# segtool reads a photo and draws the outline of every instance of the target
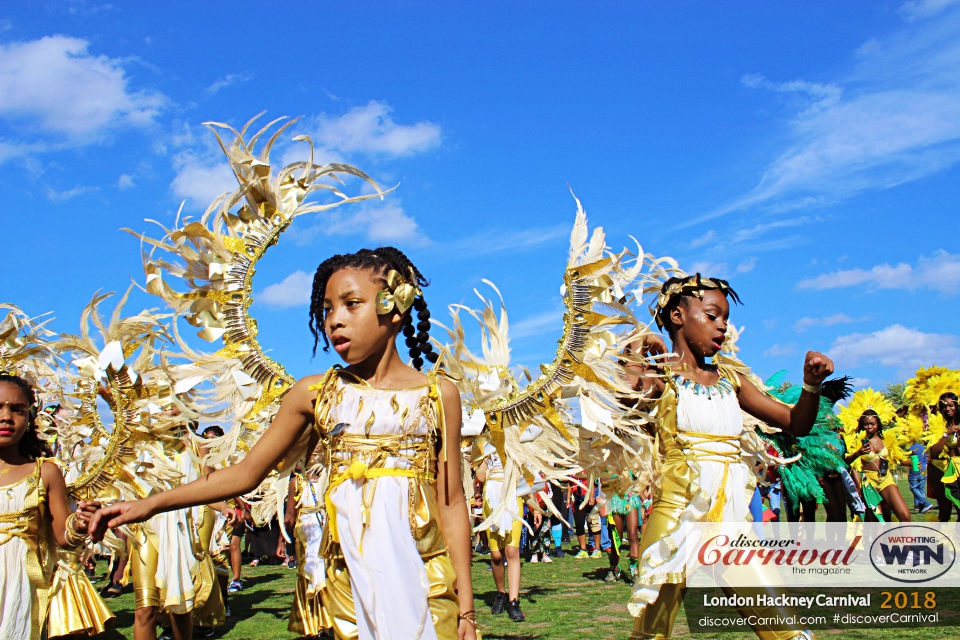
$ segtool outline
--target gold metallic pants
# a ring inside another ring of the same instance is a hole
[[[679,584],[668,583],[663,585],[655,602],[645,607],[641,615],[635,619],[631,640],[640,639],[668,639],[673,637],[673,625],[677,617],[686,587]],[[743,617],[753,616],[764,618],[795,615],[796,611],[788,607],[775,607],[746,606],[736,608]],[[760,630],[753,628],[759,640],[789,640],[797,637],[800,632],[795,630]],[[766,590],[760,588],[750,589],[735,589],[724,586],[723,591],[726,596],[753,594]]]

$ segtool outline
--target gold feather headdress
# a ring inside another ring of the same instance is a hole
[[[215,353],[205,353],[188,346],[174,326],[174,336],[191,365],[181,368],[175,383],[178,391],[196,390],[197,411],[233,426],[224,436],[208,441],[210,451],[204,462],[210,465],[241,459],[273,419],[282,397],[295,381],[280,364],[265,354],[258,340],[257,322],[249,312],[253,299],[253,279],[257,263],[297,217],[385,195],[373,179],[358,168],[343,163],[315,164],[313,141],[303,134],[292,138],[309,145],[309,159],[275,168],[269,155],[278,139],[297,120],[290,120],[271,133],[272,128],[286,118],[278,118],[250,135],[256,116],[239,131],[224,123],[204,123],[213,131],[239,184],[237,189],[214,200],[198,222],[177,218],[174,229],[163,228],[163,238],[157,239],[133,233],[154,248],[143,256],[147,291],[162,298],[179,317],[198,328],[198,337],[221,346]],[[376,193],[348,196],[341,191],[342,177],[355,177],[371,185]],[[187,289],[182,293],[164,281],[167,276],[180,279]],[[278,504],[285,497],[286,483],[276,482]],[[157,256],[157,249],[172,255],[172,260]],[[226,141],[221,136],[222,130],[230,134]]]
[[[613,253],[607,248],[602,228],[589,235],[586,215],[579,200],[562,292],[564,301],[563,328],[554,360],[540,367],[540,374],[522,387],[511,373],[507,316],[501,296],[499,320],[492,302],[480,296],[485,306],[480,312],[461,305],[452,305],[453,328],[448,330],[452,344],[441,346],[442,357],[439,364],[455,375],[468,410],[465,422],[472,419],[475,407],[486,416],[481,438],[498,454],[504,468],[503,496],[499,507],[478,528],[490,526],[514,500],[508,498],[524,484],[533,487],[540,478],[548,480],[570,479],[582,471],[592,478],[612,468],[626,488],[637,479],[649,478],[649,462],[653,456],[653,440],[643,428],[650,417],[641,410],[628,408],[630,399],[638,400],[643,397],[623,379],[620,358],[628,346],[649,331],[631,312],[625,292],[639,277],[643,261],[627,251]],[[460,312],[467,312],[481,324],[482,357],[467,349]],[[568,405],[574,398],[579,404],[582,428]],[[591,444],[582,452],[581,437]]]

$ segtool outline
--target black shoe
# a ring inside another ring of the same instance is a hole
[[[604,579],[604,581],[609,583],[616,582],[620,579],[622,574],[621,570],[618,566],[610,569]]]
[[[502,614],[508,604],[508,597],[506,593],[498,592],[496,596],[493,604],[491,607],[491,614],[494,615]]]
[[[200,638],[207,638],[215,636],[215,627],[210,626],[208,627],[196,627],[194,631],[195,637]]]
[[[556,558],[561,558],[565,556],[565,554],[561,547],[557,547],[553,550],[552,555]]]
[[[520,610],[519,600],[512,600],[507,603],[506,610],[511,620],[515,622],[521,622],[525,621],[525,614]]]

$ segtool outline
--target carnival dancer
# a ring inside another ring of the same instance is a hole
[[[497,591],[490,613],[496,615],[506,612],[512,621],[521,622],[525,620],[525,614],[520,610],[519,593],[521,574],[520,545],[522,530],[523,500],[519,496],[515,500],[515,509],[511,504],[487,530],[488,542],[491,556],[490,563]],[[488,443],[485,448],[486,457],[478,469],[476,476],[479,481],[484,483],[483,494],[483,516],[485,520],[491,515],[500,503],[504,477],[503,466],[495,448]],[[505,584],[505,565],[507,575]]]
[[[632,638],[670,638],[685,588],[685,558],[677,550],[681,522],[743,522],[749,520],[749,503],[757,481],[750,465],[742,460],[745,445],[760,456],[765,444],[744,426],[741,409],[762,421],[797,436],[807,435],[817,417],[821,383],[833,370],[832,360],[817,352],[807,352],[804,365],[803,391],[792,408],[767,396],[752,381],[747,368],[731,358],[715,357],[720,353],[728,328],[729,298],[739,303],[739,298],[726,281],[695,276],[671,277],[661,285],[653,311],[659,328],[668,330],[675,354],[668,356],[662,339],[651,335],[633,349],[645,355],[664,354],[662,367],[652,368],[629,363],[632,354],[626,354],[628,374],[636,388],[645,388],[657,404],[657,428],[661,450],[660,486],[640,542],[640,569],[628,608],[636,618]],[[763,640],[809,637],[808,632],[754,629]],[[759,608],[741,608],[743,615],[771,616],[778,612]]]
[[[316,338],[333,347],[349,366],[302,379],[288,391],[270,427],[239,464],[215,471],[198,481],[141,500],[119,503],[100,510],[92,522],[96,536],[121,524],[144,521],[157,513],[213,502],[254,490],[279,462],[285,475],[321,441],[323,464],[330,474],[323,498],[327,514],[322,554],[327,568],[323,599],[338,638],[476,638],[470,564],[470,527],[460,474],[460,397],[455,385],[433,373],[427,376],[401,362],[395,340],[402,330],[416,369],[435,357],[429,336],[429,313],[420,288],[428,283],[401,251],[386,247],[335,256],[321,264],[314,278],[309,325]]]
[[[880,393],[868,388],[855,393],[848,405],[840,411],[839,418],[844,427],[847,453],[844,460],[860,473],[861,491],[867,506],[868,517],[875,517],[878,509],[885,521],[889,521],[892,513],[901,522],[911,522],[909,510],[893,477],[893,469],[909,458],[908,452],[903,449],[901,432],[905,431],[905,427],[889,425],[897,417],[893,404]]]
[[[291,610],[288,626],[289,631],[308,637],[320,636],[324,631],[332,628],[333,624],[327,609],[323,606],[321,593],[326,579],[325,563],[320,551],[322,535],[324,530],[323,483],[316,473],[296,475],[296,488],[291,494],[295,502],[295,516],[294,535],[298,573],[294,600]]]
[[[937,394],[937,413],[929,416],[928,444],[930,456],[928,468],[930,493],[937,501],[939,522],[949,522],[955,508],[960,521],[960,492],[958,488],[957,470],[960,465],[960,416],[958,416],[958,395],[953,390]],[[956,386],[960,388],[960,372],[951,372]]]
[[[38,405],[35,390],[23,377],[0,373],[0,514],[0,638],[39,640],[48,616],[50,591],[57,566],[56,547],[71,551],[82,548],[91,514],[97,510],[98,503],[80,502],[76,513],[70,514],[64,478],[43,441],[38,437],[36,420]],[[99,599],[85,575],[74,576],[72,585],[59,585],[64,598],[71,596],[83,598],[86,602],[61,601],[57,607],[80,612],[87,618],[79,632],[101,633],[112,621],[112,615]],[[51,638],[61,635],[58,629],[51,629]]]
[[[800,439],[782,431],[772,434],[761,433],[757,434],[772,445],[780,457],[792,458],[801,453],[800,460],[777,468],[786,502],[786,520],[798,522],[801,508],[805,521],[814,522],[817,505],[824,505],[827,522],[846,522],[846,499],[843,476],[848,473],[848,464],[844,461],[845,447],[842,437],[835,430],[840,424],[834,412],[834,404],[850,395],[851,389],[848,376],[824,381],[822,386],[818,416],[809,434]],[[785,382],[786,371],[780,371],[766,380],[765,384],[772,396],[789,405],[794,404],[802,392],[802,387]]]
[[[610,568],[604,580],[608,582],[615,582],[621,579],[622,575],[620,564],[625,546],[628,548],[629,558],[628,573],[625,581],[632,586],[634,582],[634,577],[638,569],[639,545],[639,530],[640,526],[639,513],[643,501],[639,493],[631,490],[621,494],[612,494],[607,504],[609,512],[609,525],[612,540],[609,555]]]

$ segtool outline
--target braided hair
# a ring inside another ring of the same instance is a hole
[[[32,386],[22,377],[10,374],[0,374],[0,384],[5,383],[18,387],[27,399],[28,405],[28,427],[18,445],[19,450],[22,455],[32,460],[43,457],[53,456],[46,442],[40,438],[36,423],[39,403],[37,395]]]
[[[309,312],[309,328],[314,338],[313,355],[321,339],[324,343],[323,351],[329,352],[330,344],[324,329],[324,312],[323,305],[327,284],[331,276],[339,270],[350,268],[371,271],[384,287],[388,286],[385,275],[391,270],[395,270],[405,278],[413,277],[415,282],[410,283],[420,288],[428,286],[429,282],[402,251],[390,246],[373,249],[362,249],[356,253],[336,255],[319,264],[314,277]],[[439,359],[430,341],[429,331],[431,327],[430,314],[426,301],[421,294],[414,299],[412,308],[405,311],[401,327],[413,366],[421,371],[425,359],[433,364]],[[418,321],[414,325],[413,314],[414,310]]]

